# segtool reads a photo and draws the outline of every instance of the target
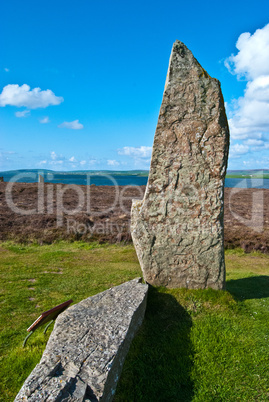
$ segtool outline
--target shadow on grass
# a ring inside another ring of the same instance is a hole
[[[269,297],[269,276],[255,276],[251,277],[234,280],[229,280],[226,284],[226,288],[236,299],[240,300],[253,299],[257,299]]]
[[[190,338],[190,330],[192,325],[192,321],[190,316],[174,297],[168,294],[162,293],[150,286],[148,297],[147,308],[145,318],[142,326],[132,344],[124,366],[122,374],[117,390],[114,402],[125,401],[141,401],[145,402],[150,401],[182,401],[186,402],[191,401],[193,394],[193,385],[190,375],[193,353]]]

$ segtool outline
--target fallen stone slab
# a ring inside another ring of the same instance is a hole
[[[113,397],[129,347],[134,336],[143,321],[146,305],[148,285],[141,283],[141,279],[135,279],[86,299],[71,307],[61,314],[57,318],[52,332],[40,362],[28,377],[14,401],[111,401]]]
[[[223,236],[224,190],[224,182],[226,171],[229,146],[229,130],[219,81],[209,76],[186,46],[177,40],[173,45],[158,122],[155,135],[148,183],[143,201],[133,201],[131,219],[131,233],[145,281],[156,286],[223,289],[225,285],[225,270]]]

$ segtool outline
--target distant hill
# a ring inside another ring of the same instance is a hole
[[[55,171],[47,169],[17,169],[19,170],[0,171],[0,176],[5,174],[6,175],[13,175],[21,173],[35,173],[44,174],[48,173],[57,174],[69,174],[67,175],[75,174],[80,175],[89,173],[93,175],[109,174],[115,176],[122,175],[126,176],[127,175],[144,176],[148,176],[149,171],[147,170],[136,170],[124,171],[102,170],[88,170],[66,171]]]
[[[249,170],[228,170],[226,176],[228,178],[268,178],[269,180],[269,169],[251,169]]]
[[[103,170],[88,170],[66,171],[55,171],[47,169],[21,169],[17,170],[13,170],[5,171],[0,172],[0,176],[10,177],[20,173],[29,174],[31,173],[47,175],[47,174],[60,175],[84,175],[86,174],[97,175],[127,176],[147,177],[150,171],[146,170],[133,170],[125,171]],[[249,170],[228,170],[227,173],[226,178],[260,178],[269,179],[269,169],[251,169]]]

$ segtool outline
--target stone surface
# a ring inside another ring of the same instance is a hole
[[[151,284],[172,287],[223,289],[225,282],[225,270],[223,240],[223,203],[224,185],[229,145],[229,130],[219,81],[210,77],[194,57],[189,49],[181,41],[176,41],[173,45],[158,122],[155,135],[148,183],[143,201],[134,201],[132,207],[131,228],[132,236],[145,280]]]
[[[86,299],[69,308],[58,317],[40,362],[35,368],[25,382],[15,401],[112,401],[126,355],[132,340],[143,319],[145,312],[148,286],[141,283],[141,279],[135,279]]]

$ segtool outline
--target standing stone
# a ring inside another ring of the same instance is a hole
[[[133,240],[145,279],[148,283],[158,286],[196,288],[204,288],[223,289],[225,285],[225,268],[223,238],[224,186],[229,145],[229,130],[219,81],[210,77],[194,57],[189,49],[181,41],[176,41],[173,45],[159,118],[155,135],[148,183],[143,201],[134,201],[132,206],[131,231]]]

